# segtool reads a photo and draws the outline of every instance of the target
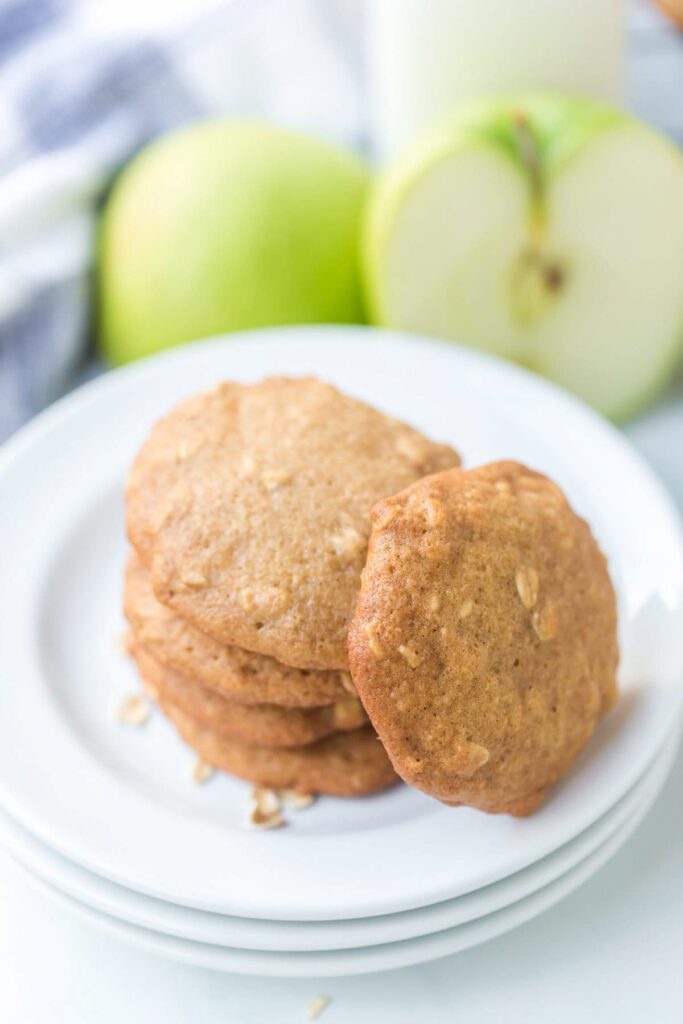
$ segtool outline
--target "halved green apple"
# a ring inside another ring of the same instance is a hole
[[[453,339],[521,363],[567,387],[614,419],[634,414],[663,384],[683,350],[683,157],[675,145],[629,115],[582,99],[545,93],[479,102],[433,130],[380,175],[370,202],[364,238],[364,271],[371,317],[379,324]]]

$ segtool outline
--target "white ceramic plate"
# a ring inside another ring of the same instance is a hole
[[[659,787],[671,761],[671,751],[677,749],[679,730],[677,725],[673,734],[641,779],[610,811],[572,841],[528,868],[494,884],[466,895],[421,909],[372,918],[329,922],[280,922],[231,917],[173,905],[119,886],[70,862],[33,837],[0,811],[0,844],[20,865],[57,890],[102,913],[144,928],[185,939],[241,949],[302,952],[346,949],[389,943],[428,934],[475,920],[522,899],[560,877],[600,847],[629,820],[643,801]]]
[[[318,952],[266,952],[234,949],[176,938],[130,924],[101,913],[70,897],[28,872],[33,881],[49,895],[98,926],[142,949],[190,965],[229,972],[272,977],[329,977],[371,973],[411,966],[456,953],[494,938],[530,920],[559,902],[589,878],[612,857],[634,831],[654,802],[666,779],[674,760],[677,744],[672,743],[645,793],[628,818],[602,845],[560,877],[527,897],[474,921],[416,938],[361,948]]]
[[[661,745],[681,703],[682,561],[679,521],[668,497],[621,436],[578,402],[532,375],[450,344],[358,328],[296,328],[214,340],[157,357],[94,382],[44,414],[6,448],[0,464],[0,602],[4,681],[0,719],[0,805],[27,830],[72,860],[123,885],[177,903],[241,916],[285,920],[330,920],[386,914],[434,903],[483,887],[528,866],[563,845],[603,815],[639,778]],[[264,834],[244,827],[248,787],[225,776],[199,789],[185,779],[192,757],[160,718],[137,732],[115,724],[112,711],[136,679],[112,640],[121,628],[120,585],[124,555],[122,490],[126,469],[153,420],[184,396],[226,377],[252,381],[266,374],[313,372],[417,425],[430,435],[456,443],[468,464],[508,456],[520,458],[558,478],[579,510],[589,518],[608,554],[619,597],[623,655],[622,697],[576,765],[539,812],[526,821],[448,809],[404,787],[364,801],[325,800],[297,818],[294,827]]]

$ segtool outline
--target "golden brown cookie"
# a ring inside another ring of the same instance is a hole
[[[321,707],[356,695],[348,672],[297,669],[286,666],[266,656],[222,644],[198,630],[156,599],[152,590],[148,572],[133,553],[127,564],[124,588],[124,611],[136,639],[159,663],[196,681],[233,701],[251,705],[269,703],[295,708]]]
[[[354,730],[369,723],[359,699],[350,697],[332,705],[309,709],[284,708],[274,704],[266,704],[249,706],[230,701],[189,678],[164,667],[141,645],[133,641],[129,649],[147,689],[154,697],[174,705],[198,725],[210,729],[227,738],[269,747],[292,747],[305,745],[337,732]]]
[[[160,699],[160,706],[174,724],[183,740],[198,753],[201,760],[214,767],[260,785],[276,789],[287,788],[305,792],[347,797],[368,794],[384,789],[398,781],[382,745],[371,728],[365,727],[350,732],[337,734],[306,746],[294,748],[269,748],[250,745],[227,738],[212,730],[199,727],[186,715],[175,706]]]
[[[135,461],[127,485],[127,527],[132,544],[151,573],[153,588],[158,599],[220,642],[252,650],[300,668],[339,669],[347,668],[346,635],[366,555],[371,505],[426,474],[458,464],[458,456],[449,447],[429,441],[409,427],[315,379],[272,378],[250,386],[227,382],[180,405],[155,426]]]
[[[615,672],[618,658],[615,599],[606,564],[587,524],[572,511],[559,487],[545,477],[515,462],[499,462],[468,471],[456,469],[427,478],[375,506],[367,563],[349,637],[350,664],[355,685],[398,773],[409,783],[447,803],[470,805],[488,811],[526,815],[538,806],[550,786],[566,772],[616,698]]]

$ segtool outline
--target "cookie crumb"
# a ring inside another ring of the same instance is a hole
[[[356,697],[358,696],[357,691],[354,685],[350,674],[342,671],[339,675],[341,683],[346,692]]]
[[[176,455],[177,461],[185,461],[198,451],[199,444],[198,443],[191,445],[187,440],[183,439],[178,445],[176,451]]]
[[[314,999],[310,1001],[306,1008],[306,1015],[308,1020],[315,1020],[320,1016],[331,1002],[330,997],[322,995],[318,995]]]
[[[252,804],[249,817],[250,824],[255,828],[264,829],[272,829],[282,827],[287,824],[280,812],[280,800],[276,792],[267,788],[256,786],[252,791],[251,798]]]
[[[471,599],[467,599],[461,604],[458,615],[460,619],[464,619],[468,617],[471,613],[473,609],[473,602]]]
[[[291,481],[292,477],[289,472],[278,470],[265,470],[261,475],[261,480],[268,491],[274,491],[279,487]]]
[[[338,557],[345,557],[351,559],[363,549],[367,546],[367,538],[364,538],[353,526],[342,526],[338,531],[331,536],[330,541],[331,548]]]
[[[421,660],[420,656],[410,647],[406,645],[399,645],[398,651],[407,662],[412,669],[414,669],[420,664]]]
[[[361,703],[358,698],[345,698],[335,702],[335,704],[330,706],[332,722],[335,730],[340,730],[344,731],[356,728],[361,726],[367,724],[367,718]]]
[[[238,603],[245,612],[259,612],[267,618],[275,617],[283,612],[291,605],[292,597],[291,592],[285,588],[274,586],[268,586],[261,590],[256,591],[248,587],[241,590],[238,596]]]
[[[556,610],[551,606],[547,606],[539,611],[534,611],[531,618],[533,628],[538,638],[542,643],[550,640],[556,635],[558,628],[558,622]]]
[[[473,742],[464,743],[462,752],[463,762],[461,770],[464,775],[466,773],[473,774],[482,767],[487,764],[490,758],[490,750],[483,745]]]
[[[371,652],[376,660],[383,660],[385,656],[385,652],[376,635],[374,626],[371,624],[366,625],[364,630],[368,640],[368,645]]]
[[[277,795],[284,805],[289,808],[296,811],[306,809],[314,803],[316,798],[313,793],[304,793],[291,789],[282,789],[277,791]]]
[[[116,714],[117,720],[123,724],[138,726],[142,726],[148,721],[151,711],[150,704],[145,698],[138,694],[128,694],[120,703]]]
[[[424,509],[426,520],[428,527],[432,529],[442,524],[445,518],[445,513],[444,508],[441,502],[434,500],[427,500],[424,504]]]
[[[203,587],[208,583],[207,579],[205,575],[198,571],[189,570],[180,574],[180,582],[185,586],[191,588]]]
[[[255,609],[256,605],[256,596],[254,592],[251,588],[245,588],[238,594],[238,602],[240,606],[244,611],[249,612]]]
[[[209,780],[214,775],[215,769],[210,765],[200,759],[198,759],[191,768],[190,775],[191,780],[197,784],[201,784]]]
[[[245,454],[242,458],[239,469],[241,477],[249,477],[254,473],[256,466],[254,459],[249,455]]]
[[[252,789],[251,798],[255,806],[264,814],[272,814],[277,812],[280,807],[280,801],[278,795],[274,790],[261,786],[257,786]]]
[[[249,821],[252,827],[266,830],[284,827],[287,823],[279,812],[273,814],[267,815],[262,812],[256,807],[251,809]]]
[[[521,566],[516,570],[515,581],[518,595],[522,603],[527,610],[531,610],[536,603],[538,597],[539,585],[539,577],[537,572],[534,568],[527,566]]]

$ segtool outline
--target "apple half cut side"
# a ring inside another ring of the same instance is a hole
[[[663,385],[683,351],[683,156],[675,145],[629,115],[576,97],[538,94],[476,103],[436,128],[379,175],[369,203],[363,239],[364,276],[371,318],[380,325],[441,336],[513,360],[563,385],[613,419],[625,418],[640,409]]]

